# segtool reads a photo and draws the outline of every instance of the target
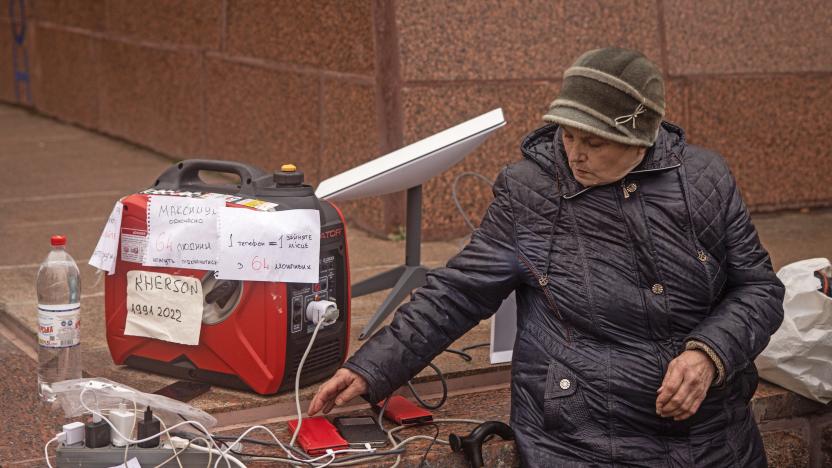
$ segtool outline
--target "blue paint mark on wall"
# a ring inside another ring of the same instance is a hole
[[[26,4],[25,0],[8,0],[9,16],[11,19],[11,30],[13,39],[12,44],[12,56],[14,89],[17,102],[22,102],[33,105],[29,69],[29,62],[28,51],[25,44],[27,27],[26,16]],[[25,96],[25,101],[21,98]]]

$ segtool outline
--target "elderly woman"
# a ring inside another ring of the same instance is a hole
[[[434,270],[410,302],[400,308],[392,323],[374,336],[319,391],[309,408],[310,415],[360,395],[377,402],[397,389],[461,335],[494,312],[510,291],[517,291],[518,328],[512,366],[512,425],[524,466],[766,466],[765,451],[748,403],[758,383],[754,361],[782,320],[783,287],[774,274],[729,169],[720,155],[686,143],[683,130],[662,120],[665,108],[663,79],[657,67],[637,51],[608,48],[585,53],[565,72],[562,89],[544,119],[552,123],[531,133],[522,143],[523,160],[504,168],[494,186],[495,198],[469,244],[443,268]]]

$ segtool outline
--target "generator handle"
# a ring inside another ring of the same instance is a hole
[[[218,189],[249,195],[256,195],[255,180],[268,174],[255,167],[237,162],[216,160],[190,159],[181,162],[169,168],[161,174],[153,187],[161,189],[190,189],[204,191],[214,191]],[[240,185],[235,185],[210,184],[200,179],[198,172],[202,170],[234,174],[240,177]]]

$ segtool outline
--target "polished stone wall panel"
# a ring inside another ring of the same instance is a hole
[[[93,128],[99,125],[99,100],[98,52],[100,41],[87,35],[38,25],[35,32],[37,39],[29,50],[35,52],[29,56],[37,57],[37,63],[30,63],[30,80],[33,98],[38,110],[66,121],[78,123]],[[22,101],[25,88],[22,84],[19,88]],[[31,33],[27,40],[32,38]]]
[[[320,85],[318,80],[302,74],[286,73],[229,62],[222,59],[213,58],[208,60],[206,68],[206,98],[204,143],[201,153],[207,157],[245,162],[269,170],[279,169],[282,164],[292,162],[304,170],[307,180],[317,180],[317,164],[319,156],[320,134],[319,118],[320,112]]]
[[[319,176],[316,183],[381,156],[375,97],[375,86],[370,84],[362,84],[332,79],[322,79],[321,157],[318,162]],[[339,203],[339,207],[347,218],[357,221],[363,228],[380,235],[385,234],[386,229],[383,202],[379,196],[373,198]]]
[[[219,49],[222,30],[222,0],[107,0],[107,31],[112,34],[133,39],[173,45],[185,45],[215,50]]]
[[[321,180],[335,175],[380,156],[378,127],[375,98],[375,86],[371,84],[361,84],[331,79],[322,79],[321,145],[320,176]]]
[[[564,71],[582,53],[593,48],[613,45],[640,49],[648,56],[658,61],[660,57],[658,18],[653,1],[618,2],[611,0],[576,2],[541,0],[528,1],[474,0],[435,1],[431,0],[411,0],[398,3],[397,24],[400,37],[402,76],[405,81],[440,80],[559,79]]]
[[[828,143],[832,130],[832,78],[827,76],[816,77],[791,75],[766,78],[732,78],[698,79],[690,82],[690,140],[723,154],[727,159],[739,183],[746,201],[753,208],[790,207],[832,203],[832,171],[826,170],[832,160],[832,149]]]
[[[14,69],[11,52],[12,50],[12,35],[10,22],[6,19],[0,18],[0,51],[5,52],[0,55],[0,99],[8,102],[12,102],[16,101],[14,87]]]
[[[198,151],[201,136],[202,104],[202,55],[195,52],[170,50],[134,45],[118,41],[102,40],[100,47],[100,59],[98,63],[100,114],[100,128],[105,132],[131,140],[178,158],[191,157]]]
[[[832,11],[828,0],[784,1],[761,2],[752,0],[744,0],[727,2],[718,0],[663,0],[665,11],[665,26],[670,74],[676,75],[727,73],[760,73],[832,71]]]
[[[688,127],[687,110],[688,92],[689,87],[686,80],[682,79],[668,79],[666,76],[665,85],[665,106],[666,110],[664,120],[672,123],[685,129]]]
[[[326,0],[310,3],[291,0],[229,0],[228,11],[227,52],[234,55],[253,57],[335,71],[370,75],[374,73],[374,53],[371,2],[364,0]]]
[[[38,0],[25,2],[27,10],[27,16],[31,19],[47,22],[62,26],[78,28],[94,31],[101,31],[105,28],[106,16],[106,0]],[[1,8],[8,9],[5,1]],[[19,4],[18,0],[14,0],[15,8]]]
[[[502,107],[507,125],[494,133],[486,142],[457,165],[428,181],[423,188],[423,213],[424,237],[428,239],[446,238],[467,234],[469,230],[455,206],[452,195],[452,186],[455,178],[463,172],[473,171],[493,181],[503,167],[521,159],[520,144],[524,136],[533,130],[545,124],[541,118],[558,89],[557,84],[548,82],[509,84],[483,84],[413,87],[405,88],[403,92],[403,104],[405,119],[405,142],[411,143],[498,107]],[[491,186],[477,179],[467,177],[459,180],[459,202],[477,226],[492,198]]]

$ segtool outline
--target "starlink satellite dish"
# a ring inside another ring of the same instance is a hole
[[[359,335],[360,340],[366,339],[410,292],[424,284],[427,270],[420,262],[421,216],[421,185],[434,176],[450,168],[479,146],[495,130],[505,125],[502,110],[498,108],[482,115],[354,168],[321,182],[316,191],[316,197],[332,201],[345,201],[407,190],[406,237],[405,264],[352,285],[351,289],[352,297],[357,297],[385,289],[393,288]]]
[[[338,202],[398,192],[421,184],[451,167],[480,145],[495,130],[505,125],[502,110],[498,108],[424,139],[325,180],[318,185],[316,197]]]

